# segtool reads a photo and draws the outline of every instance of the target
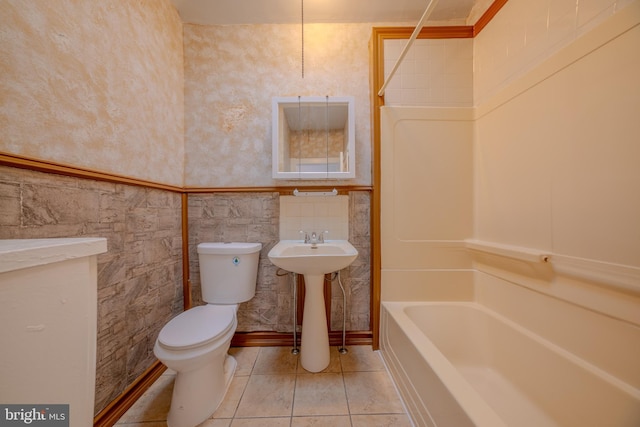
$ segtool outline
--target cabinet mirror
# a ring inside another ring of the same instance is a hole
[[[272,108],[273,178],[280,179],[342,179],[355,177],[355,144],[354,97],[273,97]]]

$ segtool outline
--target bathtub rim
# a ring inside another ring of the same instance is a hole
[[[420,306],[440,306],[463,307],[479,311],[501,322],[510,328],[563,357],[594,375],[607,382],[629,396],[640,401],[640,390],[602,369],[586,361],[573,353],[537,334],[507,317],[476,301],[388,301],[380,303],[383,308],[411,341],[414,347],[421,357],[425,358],[454,398],[467,413],[470,419],[479,426],[506,425],[503,420],[501,424],[479,424],[485,422],[481,410],[477,422],[473,407],[479,402],[473,402],[470,406],[467,399],[477,399],[487,406],[490,412],[502,421],[497,412],[486,403],[483,397],[468,383],[457,369],[428,337],[413,321],[405,311],[406,308]],[[457,395],[455,391],[462,391],[462,395]],[[447,378],[449,382],[445,382],[442,378]],[[466,391],[466,386],[471,389]]]
[[[413,323],[408,315],[404,312],[404,308],[415,305],[422,305],[426,306],[433,305],[444,305],[466,307],[480,311],[520,333],[539,344],[567,359],[581,368],[587,371],[636,399],[640,401],[640,389],[639,389],[601,368],[589,362],[577,355],[557,344],[523,326],[517,322],[505,316],[485,305],[478,302],[460,301],[422,301],[420,302],[399,302],[405,306],[401,309],[402,315],[407,317],[408,321]],[[417,326],[419,333],[423,333]],[[436,349],[438,348],[431,343]]]
[[[381,302],[382,307],[408,337],[416,350],[425,361],[431,366],[433,371],[447,389],[453,398],[460,406],[475,425],[479,427],[507,427],[504,421],[476,390],[465,380],[457,369],[440,351],[404,312],[404,308],[411,306],[452,304],[453,302],[394,302]],[[464,302],[459,304],[476,306],[480,304],[469,302]],[[386,334],[386,328],[382,329]]]

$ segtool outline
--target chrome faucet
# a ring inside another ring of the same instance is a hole
[[[314,231],[313,231],[310,236],[307,232],[301,230],[299,234],[304,234],[304,243],[307,244],[311,244],[313,248],[318,246],[316,245],[320,243],[324,243],[324,234],[329,232],[327,231],[323,231],[319,233],[319,234]]]

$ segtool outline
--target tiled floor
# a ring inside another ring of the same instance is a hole
[[[200,427],[303,427],[307,426],[354,427],[368,427],[383,426],[408,427],[412,425],[378,352],[373,352],[370,346],[350,346],[347,354],[340,354],[335,346],[331,348],[331,361],[329,367],[320,373],[309,373],[299,366],[299,356],[292,355],[289,347],[253,347],[233,348],[229,351],[239,363],[229,390],[220,406],[211,418],[202,423]],[[170,403],[174,374],[167,371],[152,386],[116,424],[122,427],[153,427],[164,426]]]

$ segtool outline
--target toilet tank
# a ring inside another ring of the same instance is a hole
[[[199,259],[202,299],[206,302],[212,304],[234,304],[250,300],[255,294],[260,251],[262,247],[261,243],[229,243],[216,242],[212,243],[200,243],[197,247]]]

